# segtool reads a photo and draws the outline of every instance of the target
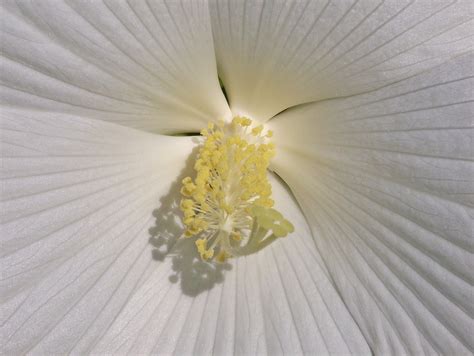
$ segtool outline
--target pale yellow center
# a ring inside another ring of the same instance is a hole
[[[253,126],[250,119],[236,116],[230,124],[226,125],[222,121],[215,125],[211,122],[201,133],[205,138],[194,167],[196,174],[194,181],[190,176],[183,179],[181,209],[184,215],[183,221],[186,227],[185,237],[200,236],[196,241],[197,249],[203,259],[210,259],[214,257],[221,262],[225,261],[228,257],[244,255],[258,251],[279,237],[284,237],[294,229],[292,224],[273,208],[272,189],[267,176],[267,170],[270,160],[275,154],[275,147],[269,140],[272,136],[272,132],[268,131],[262,136],[263,125]]]

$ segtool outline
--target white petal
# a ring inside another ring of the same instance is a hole
[[[102,1],[79,1],[73,2],[49,0],[45,1],[2,1],[2,56],[2,82],[1,97],[6,104],[23,108],[37,108],[49,111],[72,113],[102,119],[145,130],[157,132],[199,131],[205,122],[229,115],[229,109],[218,83],[208,8],[206,2],[185,3],[171,2],[110,0]]]
[[[473,263],[472,214],[474,165],[472,159],[473,56],[468,54],[435,69],[366,95],[317,103],[289,110],[270,123],[276,132],[275,139],[279,152],[276,157],[274,167],[295,193],[310,223],[316,244],[342,297],[375,353],[406,354],[469,354],[474,347],[472,336],[474,308],[472,303]]]
[[[355,94],[375,89],[414,75],[472,49],[472,4],[471,0],[451,1],[356,1],[324,1],[212,1],[211,15],[219,72],[228,94],[233,112],[243,113],[260,120],[265,120],[291,106],[307,102]]]
[[[311,239],[309,229],[298,207],[283,187],[274,180],[275,197],[285,213],[296,225],[296,233],[255,255],[232,260],[230,264],[219,269],[201,271],[183,258],[197,255],[178,247],[174,263],[179,282],[175,286],[162,282],[166,275],[151,275],[127,302],[116,319],[105,332],[94,351],[101,353],[149,354],[153,352],[183,354],[299,354],[303,353],[370,354],[365,341],[323,269],[321,259]],[[191,242],[190,248],[195,249]]]
[[[327,276],[320,257],[311,239],[309,229],[296,204],[278,182],[273,183],[278,206],[296,226],[296,233],[255,255],[233,261],[216,269],[199,262],[192,238],[176,242],[182,227],[176,220],[179,180],[187,171],[179,173],[193,145],[188,138],[156,137],[104,122],[68,116],[11,111],[3,112],[2,127],[2,280],[1,337],[2,351],[7,354],[67,354],[108,353],[149,354],[153,352],[182,354],[277,353],[347,353],[368,354],[369,350],[360,332]]]
[[[171,268],[163,264],[153,263],[148,229],[154,224],[153,210],[160,206],[160,197],[166,193],[183,168],[194,145],[188,137],[177,138],[151,135],[105,122],[49,113],[3,110],[1,122],[2,143],[1,202],[1,257],[2,282],[1,343],[5,354],[21,354],[31,351],[43,354],[64,353],[73,347],[95,321],[102,322],[102,309],[109,322],[130,294],[148,273]],[[172,221],[162,225],[162,229],[172,229]]]

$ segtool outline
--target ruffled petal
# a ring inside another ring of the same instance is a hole
[[[472,158],[473,131],[472,127],[473,99],[473,55],[465,55],[435,69],[368,94],[302,106],[281,114],[269,124],[275,131],[275,140],[279,150],[273,167],[284,179],[294,192],[311,226],[315,243],[339,292],[375,354],[469,354],[474,347],[472,335],[474,310],[472,302],[473,264],[472,214],[474,165]]]
[[[205,122],[229,116],[229,109],[218,83],[208,7],[206,2],[191,3],[117,0],[111,1],[78,1],[74,2],[48,0],[44,1],[2,1],[2,19],[1,98],[5,104],[16,107],[66,113],[101,119],[144,130],[163,133],[199,131]]]
[[[211,17],[220,76],[223,80],[234,113],[243,113],[263,122],[290,106],[313,101],[356,94],[379,88],[424,71],[472,49],[472,2],[468,0],[454,1],[333,1],[224,1],[216,0],[211,3]]]

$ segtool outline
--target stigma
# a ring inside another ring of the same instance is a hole
[[[195,242],[197,250],[203,260],[214,259],[223,263],[228,257],[236,257],[257,252],[279,238],[286,236],[294,230],[293,225],[279,212],[273,208],[272,189],[267,176],[267,169],[271,159],[275,154],[275,146],[270,140],[273,132],[264,130],[263,125],[254,125],[251,119],[244,117],[235,117],[229,125],[220,120],[217,124],[211,123],[200,133],[205,138],[194,165],[195,178],[187,177],[183,179],[181,193],[183,197],[180,207],[183,213],[183,222],[185,226],[184,238],[198,237]]]

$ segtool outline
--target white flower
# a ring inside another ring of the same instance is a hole
[[[1,218],[1,347],[4,354],[126,353],[227,354],[350,354],[469,354],[473,351],[472,198],[473,5],[471,1],[371,1],[240,1],[207,3],[200,1],[4,1],[2,5]],[[194,249],[175,240],[181,230],[175,218],[178,183],[194,144],[193,137],[164,135],[171,133],[197,132],[209,121],[244,114],[274,130],[277,153],[271,167],[284,181],[272,177],[276,206],[294,223],[296,232],[257,253],[214,268],[199,262]],[[231,108],[220,90],[217,72],[225,85]],[[298,200],[293,200],[286,183]]]

